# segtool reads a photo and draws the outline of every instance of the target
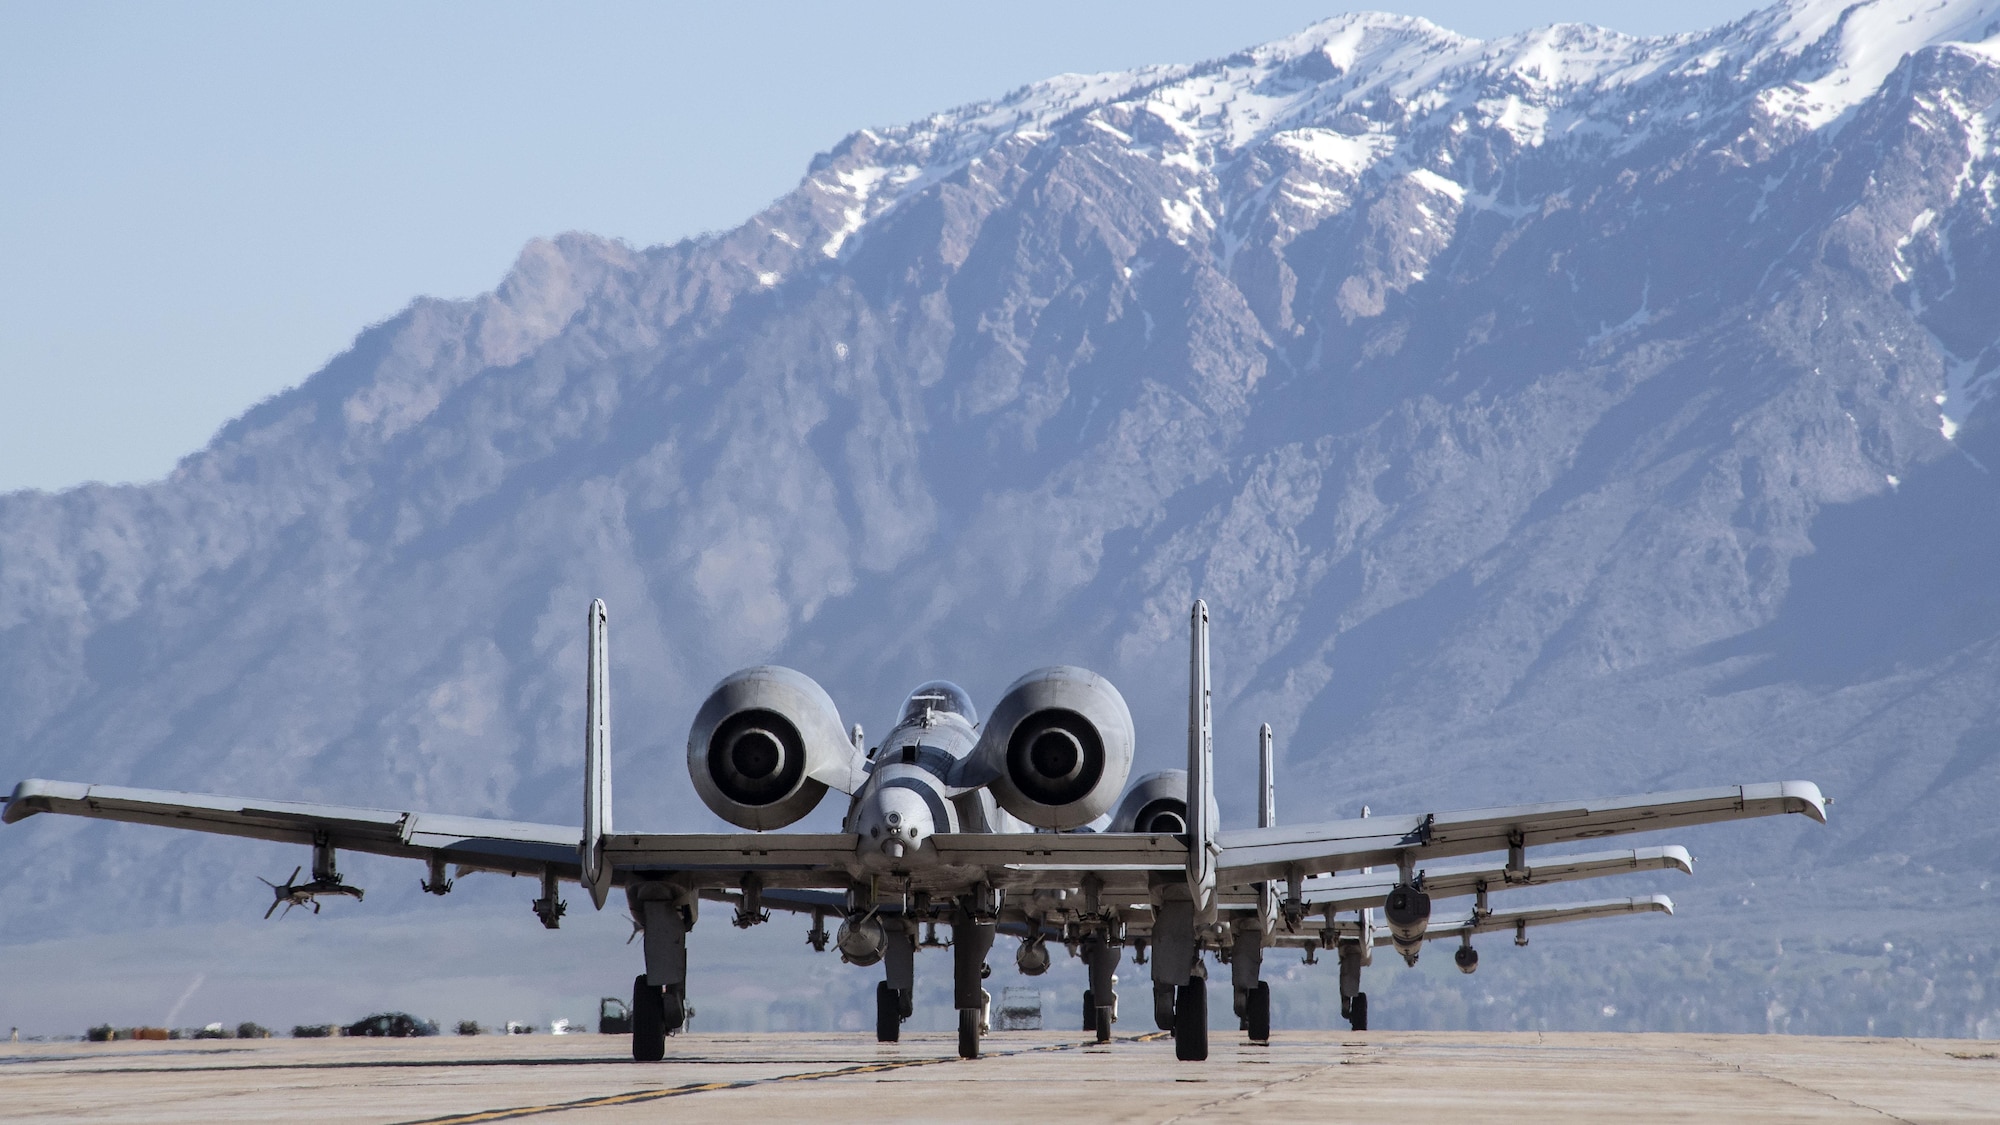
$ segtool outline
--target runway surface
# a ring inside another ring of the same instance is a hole
[[[1485,1122],[1706,1121],[2000,1122],[2000,1043],[1963,1040],[1898,1040],[1749,1036],[1398,1032],[1283,1032],[1266,1048],[1217,1032],[1207,1063],[1177,1063],[1167,1039],[1088,1044],[1080,1033],[995,1033],[982,1060],[957,1060],[954,1035],[911,1034],[892,1046],[855,1034],[696,1034],[670,1039],[665,1062],[632,1064],[623,1039],[594,1035],[0,1045],[0,1116],[10,1121],[126,1122],[261,1121],[291,1118],[328,1122],[478,1122],[524,1120],[570,1125],[700,1114],[704,1121],[813,1122],[883,1119],[934,1121],[1303,1121],[1468,1120]]]

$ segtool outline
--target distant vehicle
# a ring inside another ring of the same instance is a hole
[[[346,1027],[345,1034],[351,1037],[416,1037],[437,1035],[440,1031],[434,1022],[420,1020],[405,1013],[393,1012],[371,1015]]]
[[[448,869],[529,875],[542,892],[531,906],[546,927],[557,928],[566,910],[561,883],[579,883],[599,910],[622,888],[645,958],[627,1009],[634,1060],[663,1059],[666,1038],[689,1021],[687,936],[705,901],[724,903],[738,928],[766,923],[775,909],[811,917],[810,946],[885,974],[875,991],[877,1040],[893,1043],[912,1012],[916,952],[949,949],[960,1056],[978,1057],[992,999],[982,985],[996,936],[1018,939],[1017,967],[1031,977],[1049,969],[1051,947],[1072,949],[1088,966],[1085,1022],[1107,1043],[1120,1006],[1114,980],[1126,948],[1150,969],[1153,1023],[1172,1034],[1177,1059],[1207,1058],[1209,957],[1229,970],[1222,982],[1249,1042],[1269,1041],[1271,986],[1262,976],[1266,951],[1290,947],[1337,963],[1342,1012],[1356,1031],[1368,1028],[1362,970],[1384,946],[1413,966],[1425,941],[1458,941],[1453,964],[1469,974],[1479,965],[1474,936],[1500,932],[1525,945],[1530,926],[1672,909],[1664,894],[1532,907],[1500,907],[1489,900],[1519,888],[1646,870],[1693,869],[1679,846],[1549,856],[1539,848],[1781,813],[1825,821],[1825,800],[1812,782],[1788,781],[1491,808],[1441,809],[1283,826],[1276,823],[1273,730],[1258,731],[1256,826],[1222,830],[1217,809],[1207,607],[1195,601],[1190,620],[1187,767],[1128,780],[1137,740],[1128,704],[1108,680],[1081,667],[1043,667],[1016,680],[983,722],[968,693],[941,679],[915,688],[885,738],[871,748],[817,683],[793,669],[760,665],[724,677],[695,715],[687,740],[690,780],[705,805],[743,832],[619,832],[612,829],[606,607],[589,607],[581,827],[28,779],[18,783],[0,821],[53,812],[310,845],[312,879],[271,885],[271,909],[362,893],[340,879],[340,848],[427,862],[426,892],[449,893]],[[832,789],[849,798],[841,832],[778,832],[811,812]],[[1433,915],[1433,899],[1470,898],[1470,909]],[[1491,854],[1472,865],[1444,861]]]
[[[1003,988],[994,1025],[997,1030],[1041,1030],[1043,1026],[1043,1004],[1039,989],[1018,987]]]
[[[617,997],[603,997],[600,1002],[600,1011],[598,1021],[598,1033],[603,1034],[630,1034],[632,1027],[629,1005]]]

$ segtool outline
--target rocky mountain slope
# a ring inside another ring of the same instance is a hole
[[[1284,757],[1281,818],[1807,776],[1838,798],[1829,828],[1786,822],[1698,832],[1697,933],[1972,931],[2000,864],[2000,486],[2000,434],[1989,400],[2000,355],[1999,155],[2000,2],[1792,0],[1709,32],[1644,40],[1571,24],[1482,43],[1407,17],[1353,14],[1214,62],[1052,80],[902,127],[858,132],[815,161],[801,186],[732,232],[647,250],[578,233],[531,244],[495,292],[471,301],[419,300],[295,389],[256,406],[160,483],[0,496],[0,760],[6,772],[560,820],[577,816],[583,606],[596,595],[612,606],[619,823],[668,829],[711,825],[683,779],[684,724],[709,684],[740,664],[775,659],[818,677],[852,721],[881,725],[907,686],[941,673],[988,699],[1021,670],[1058,659],[1097,667],[1128,693],[1150,765],[1181,753],[1184,611],[1197,594],[1214,606],[1223,755],[1240,755],[1224,815],[1248,816],[1252,731],[1273,722]],[[41,818],[0,833],[7,938],[245,910],[241,846]],[[1748,879],[1792,888],[1748,910]]]

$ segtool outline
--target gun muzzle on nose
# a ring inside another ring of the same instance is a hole
[[[918,852],[923,842],[935,832],[934,820],[926,803],[920,794],[904,786],[884,785],[874,793],[866,808],[860,826],[860,850],[863,857],[881,863],[894,863],[902,861]]]

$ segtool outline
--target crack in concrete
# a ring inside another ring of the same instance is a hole
[[[1300,1082],[1326,1073],[1349,1061],[1344,1057],[1333,1062],[1308,1068],[1288,1076],[1280,1077],[1258,1083],[1250,1088],[1226,1097],[1222,1097],[1162,1120],[1158,1125],[1172,1125],[1179,1122],[1202,1119],[1217,1108],[1234,1103],[1250,1100],[1279,1087]]]
[[[1866,1111],[1875,1113],[1903,1125],[1918,1124],[1883,1109],[1796,1081],[1698,1051],[1680,1048],[1686,1053],[1703,1060],[1717,1067],[1779,1083]]]

